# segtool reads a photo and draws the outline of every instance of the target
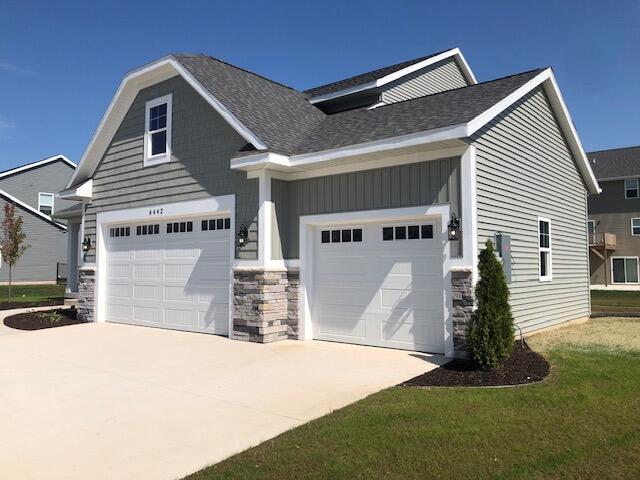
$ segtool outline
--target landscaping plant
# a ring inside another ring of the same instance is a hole
[[[23,230],[23,220],[21,216],[15,214],[15,208],[12,203],[6,202],[4,206],[4,217],[2,221],[2,236],[0,239],[0,252],[3,262],[8,265],[9,270],[8,277],[8,293],[9,305],[11,302],[12,272],[12,268],[30,246],[25,243],[26,235]]]
[[[496,256],[492,240],[487,240],[486,247],[479,255],[479,280],[475,288],[475,294],[477,309],[472,315],[471,325],[468,337],[469,349],[473,359],[484,369],[497,369],[511,356],[514,342],[514,330],[513,319],[509,303],[509,291],[502,265]]]
[[[48,323],[52,325],[59,323],[63,318],[63,316],[57,311],[55,310],[51,310],[53,311],[47,311],[39,313],[38,316],[42,319]]]

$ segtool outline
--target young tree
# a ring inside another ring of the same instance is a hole
[[[4,217],[2,221],[2,237],[0,240],[0,252],[4,263],[8,265],[9,269],[9,290],[8,288],[9,303],[11,303],[12,268],[30,246],[25,243],[26,235],[22,228],[23,224],[23,220],[21,216],[15,214],[15,206],[11,203],[5,201],[4,210]]]
[[[471,354],[474,360],[484,369],[490,369],[499,368],[512,353],[514,341],[514,330],[513,319],[509,303],[509,291],[502,265],[496,256],[492,240],[487,240],[486,247],[479,255],[479,273],[480,277],[475,288],[475,293],[477,309],[473,314],[468,340]]]

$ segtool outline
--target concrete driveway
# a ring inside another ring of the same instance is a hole
[[[181,477],[373,393],[444,363],[443,357],[384,349],[323,342],[288,341],[266,345],[243,343],[216,336],[112,324],[88,324],[28,332],[4,331],[0,339],[0,477],[27,479],[172,479]]]

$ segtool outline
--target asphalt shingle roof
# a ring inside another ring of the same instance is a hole
[[[239,119],[242,123],[265,143],[269,151],[290,155],[314,152],[429,130],[468,122],[507,96],[543,70],[539,69],[495,80],[379,107],[371,110],[364,108],[328,115],[310,103],[304,93],[205,55],[189,55],[175,54],[174,58],[193,75],[195,79]],[[406,62],[353,78],[378,75],[382,71],[389,72],[406,66]],[[253,151],[238,152],[245,156]]]
[[[629,147],[591,152],[587,153],[587,157],[590,163],[592,169],[597,179],[617,178],[629,176],[640,176],[640,146]]]
[[[335,92],[341,90],[370,82],[400,70],[404,68],[448,51],[448,50],[421,57],[378,69],[324,85],[312,88],[304,91],[309,97],[317,96]]]

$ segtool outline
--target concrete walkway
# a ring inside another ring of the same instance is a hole
[[[172,479],[181,477],[373,393],[431,369],[446,361],[441,357],[393,350],[332,343],[287,341],[266,345],[243,343],[216,336],[112,324],[86,324],[29,332],[21,332],[0,336],[0,478],[41,479]]]

